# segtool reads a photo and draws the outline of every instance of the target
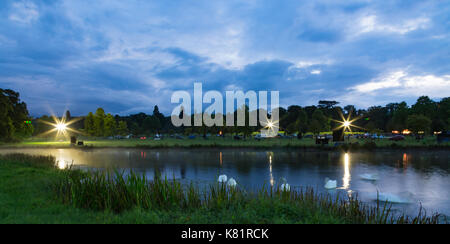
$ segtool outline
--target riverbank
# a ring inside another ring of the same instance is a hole
[[[0,156],[0,223],[181,223],[202,224],[215,223],[238,224],[313,223],[330,223],[334,224],[357,223],[388,223],[397,221],[435,223],[436,218],[393,219],[389,212],[381,207],[377,209],[368,207],[356,200],[333,200],[325,196],[318,195],[311,191],[298,192],[294,190],[287,192],[262,190],[252,195],[238,188],[234,190],[213,184],[207,194],[194,186],[183,186],[175,181],[162,180],[150,181],[137,175],[126,177],[122,180],[110,180],[102,173],[92,174],[75,171],[60,170],[55,167],[55,159],[51,157],[16,155]]]
[[[402,141],[391,141],[387,139],[351,139],[343,143],[335,143],[331,142],[327,145],[316,145],[314,139],[306,138],[301,140],[295,139],[282,138],[262,139],[263,140],[247,139],[236,140],[229,138],[214,138],[205,139],[201,138],[191,139],[178,139],[168,138],[160,140],[154,140],[146,139],[147,140],[136,139],[110,140],[87,138],[83,140],[84,146],[75,146],[66,141],[55,141],[49,140],[31,139],[18,143],[10,143],[0,144],[0,148],[61,148],[83,148],[87,149],[92,148],[145,148],[149,149],[154,148],[291,148],[306,149],[329,150],[353,150],[366,149],[370,150],[377,149],[450,149],[450,142],[442,143],[438,143],[435,137],[427,137],[421,140],[416,140],[415,138],[409,137]]]

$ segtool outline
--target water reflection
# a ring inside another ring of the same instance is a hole
[[[403,168],[405,172],[406,171],[408,166],[408,160],[409,158],[407,154],[405,152],[403,155],[403,161],[402,159],[403,164]]]
[[[272,188],[274,185],[274,180],[272,167],[273,157],[272,159],[273,155],[273,152],[270,152],[268,153],[269,157],[269,168],[270,180],[270,184]]]
[[[70,167],[73,161],[74,160],[70,160],[66,153],[65,153],[63,149],[58,149],[58,152],[56,157],[56,166],[60,169],[66,169]]]
[[[343,189],[349,189],[351,177],[350,170],[350,157],[348,153],[345,153],[344,158],[344,168],[343,185]]]

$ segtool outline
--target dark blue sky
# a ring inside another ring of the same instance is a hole
[[[193,89],[193,82],[203,82],[204,90],[280,90],[280,105],[311,105],[325,99],[340,101],[342,105],[353,104],[359,107],[406,101],[410,104],[423,94],[437,100],[450,95],[450,1],[379,1],[361,0],[337,1],[332,0],[300,1],[247,0],[243,1],[149,1],[75,0],[19,1],[1,0],[0,5],[0,87],[18,90],[34,116],[53,112],[60,113],[67,108],[74,114],[85,114],[101,106],[108,112],[123,115],[142,111],[151,112],[156,103],[166,115],[176,106],[170,103],[170,96],[174,90]]]

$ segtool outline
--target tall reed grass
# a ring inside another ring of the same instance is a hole
[[[75,207],[102,211],[109,210],[119,213],[134,208],[166,210],[191,210],[196,209],[217,210],[233,208],[247,208],[258,204],[269,207],[278,204],[287,204],[313,212],[318,212],[340,217],[347,223],[392,224],[438,224],[438,215],[427,216],[423,210],[415,217],[411,217],[392,213],[390,204],[378,202],[376,206],[371,206],[363,203],[355,197],[332,196],[328,194],[318,194],[311,188],[302,188],[289,191],[282,191],[277,187],[264,187],[257,191],[249,193],[239,187],[229,188],[225,184],[217,183],[211,185],[203,190],[194,184],[184,185],[176,180],[170,180],[158,174],[152,180],[147,178],[144,174],[140,175],[133,172],[126,173],[117,171],[112,172],[104,171],[97,171],[85,172],[67,169],[63,171],[64,176],[52,187],[57,195],[64,203],[73,205]]]
[[[36,167],[54,167],[56,159],[52,156],[30,155],[26,154],[15,153],[11,154],[0,155],[0,162],[11,162],[20,163],[23,165],[31,166]]]

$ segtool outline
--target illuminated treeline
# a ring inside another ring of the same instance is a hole
[[[302,107],[295,105],[279,109],[279,129],[289,134],[329,132],[340,125],[339,121],[350,116],[358,119],[352,123],[361,129],[353,128],[353,131],[376,133],[409,130],[413,132],[423,132],[429,134],[436,131],[450,130],[450,97],[444,98],[439,101],[434,101],[426,96],[421,96],[413,105],[409,106],[405,102],[395,103],[390,103],[384,106],[373,106],[366,109],[359,109],[352,105],[340,106],[338,101],[321,101],[316,105]],[[250,126],[248,119],[250,111],[245,107],[246,126],[218,126],[209,127],[205,125],[201,126],[186,126],[176,127],[172,125],[170,116],[165,116],[159,111],[158,106],[155,106],[152,114],[139,113],[125,116],[106,114],[102,108],[98,108],[95,113],[90,113],[74,126],[86,135],[100,137],[106,137],[118,135],[123,135],[147,136],[157,134],[175,134],[189,135],[194,134],[201,135],[222,133],[226,135],[237,134],[248,136],[262,128],[261,126]],[[42,118],[51,120],[47,115]],[[36,134],[42,129],[37,128]],[[234,116],[237,120],[237,110]],[[223,119],[225,125],[225,115]]]
[[[313,105],[304,107],[293,105],[286,108],[280,108],[279,118],[280,116],[279,126],[281,130],[290,134],[310,132],[316,134],[333,130],[340,125],[338,121],[342,121],[342,116],[346,117],[358,118],[353,124],[364,129],[353,128],[353,131],[357,131],[375,133],[409,130],[413,132],[419,132],[431,133],[435,131],[439,131],[450,130],[450,97],[444,98],[437,102],[432,100],[426,96],[421,96],[414,105],[408,106],[406,102],[394,103],[390,103],[385,106],[373,106],[366,109],[359,109],[352,105],[348,105],[341,107],[337,101],[319,101],[318,105]],[[126,121],[131,134],[138,135],[143,135],[155,133],[176,133],[188,135],[191,134],[216,134],[220,132],[224,134],[238,133],[244,135],[249,135],[253,132],[261,129],[261,126],[254,127],[248,125],[248,119],[249,111],[246,107],[246,126],[242,127],[236,126],[231,127],[225,126],[218,126],[208,127],[204,125],[199,127],[195,126],[173,127],[170,117],[161,114],[156,106],[152,115],[141,113],[123,117],[116,116],[116,121]],[[235,121],[237,117],[235,112]]]

